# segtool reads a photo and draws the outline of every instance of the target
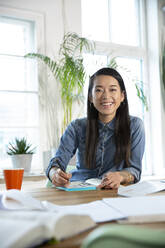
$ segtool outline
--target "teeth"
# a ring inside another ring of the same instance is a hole
[[[112,105],[112,103],[104,103],[101,105],[105,106]]]

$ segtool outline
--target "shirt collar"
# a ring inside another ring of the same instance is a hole
[[[110,122],[105,124],[99,120],[98,119],[99,129],[102,129],[106,127],[112,130],[116,129],[115,128],[115,126],[116,116],[115,118],[110,121]]]

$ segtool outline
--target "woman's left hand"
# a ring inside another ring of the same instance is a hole
[[[105,174],[102,180],[100,185],[98,186],[99,188],[112,189],[118,189],[123,178],[122,177],[120,174],[120,172],[110,172],[106,174]]]

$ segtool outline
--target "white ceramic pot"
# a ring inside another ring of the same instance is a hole
[[[30,172],[31,168],[32,154],[19,154],[17,155],[13,155],[11,156],[12,160],[13,167],[16,168],[24,168],[25,173],[26,172]]]

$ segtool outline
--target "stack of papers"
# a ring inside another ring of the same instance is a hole
[[[111,207],[112,207],[115,209],[116,209],[127,216],[135,216],[150,215],[165,214],[165,196],[163,195],[161,196],[149,196],[143,197],[145,196],[140,197],[122,198],[104,198],[103,201]]]
[[[165,181],[161,180],[163,181],[142,181],[135,184],[134,184],[127,186],[120,186],[118,190],[118,195],[129,197],[142,196],[143,196],[154,193],[164,190],[165,190]]]

